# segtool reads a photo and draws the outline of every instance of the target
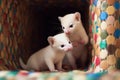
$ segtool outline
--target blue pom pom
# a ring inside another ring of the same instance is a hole
[[[93,3],[96,7],[97,5],[98,0],[94,0]]]
[[[114,33],[115,38],[119,38],[120,36],[120,29],[116,29]]]
[[[101,12],[100,17],[101,20],[106,20],[108,16],[109,15],[105,12]]]
[[[117,9],[119,9],[120,8],[120,4],[119,1],[117,1],[114,3],[114,7]]]
[[[98,72],[100,73],[95,73],[87,74],[86,78],[87,76],[87,79],[85,80],[99,80],[99,78],[107,73],[108,72]]]

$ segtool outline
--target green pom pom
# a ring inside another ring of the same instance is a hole
[[[102,39],[106,39],[107,35],[108,37],[107,31],[102,31],[100,36],[101,36]]]
[[[100,43],[100,48],[103,49],[107,47],[107,45],[106,40],[102,40]]]

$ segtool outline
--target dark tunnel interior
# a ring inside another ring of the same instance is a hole
[[[89,2],[86,0],[85,1],[81,0],[80,0],[80,4],[76,3],[66,3],[68,2],[61,3],[51,4],[53,5],[47,4],[48,5],[44,4],[37,4],[37,6],[34,2],[34,4],[29,4],[28,8],[29,14],[28,26],[32,28],[32,32],[30,33],[31,35],[31,49],[29,55],[30,53],[30,55],[44,47],[48,45],[47,38],[48,36],[52,36],[61,32],[62,32],[61,24],[60,23],[58,19],[58,16],[63,16],[70,13],[80,12],[81,14],[81,19],[84,27],[88,35],[89,35]],[[86,61],[86,65],[88,66],[90,61],[90,56],[88,56],[89,58],[87,63]]]

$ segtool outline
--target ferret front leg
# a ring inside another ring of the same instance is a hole
[[[59,62],[58,62],[56,66],[59,71],[65,71],[62,67],[62,61],[61,61]]]
[[[73,69],[77,69],[77,65],[76,64],[75,59],[72,54],[73,53],[67,53],[67,57],[69,62]]]
[[[49,59],[45,59],[46,64],[48,67],[50,71],[55,72],[59,70],[56,70],[53,62],[53,61]]]
[[[75,48],[76,47],[80,45],[79,44],[77,41],[73,41],[72,44]]]

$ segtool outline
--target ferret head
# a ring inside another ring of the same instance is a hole
[[[58,34],[52,37],[53,36],[49,36],[48,39],[48,41],[52,48],[56,49],[54,50],[64,51],[66,51],[64,52],[72,50],[73,47],[71,42],[70,41],[67,37],[66,34],[62,33],[60,34]]]
[[[81,14],[78,12],[74,12],[76,13],[68,14],[62,17],[58,17],[58,18],[61,23],[62,28],[64,32],[64,34],[65,32],[67,36],[68,34],[68,36],[72,34],[73,35],[74,34],[75,35],[79,35],[80,33],[80,36],[76,36],[76,37],[80,37],[81,41],[79,39],[78,42],[80,41],[80,43],[85,44],[89,43],[88,42],[88,36],[83,26],[81,19]]]
[[[75,30],[76,32],[77,27],[77,23],[81,23],[81,17],[80,13],[78,12],[74,12],[76,13],[68,14],[62,17],[58,17],[58,18],[61,23],[62,28],[63,30],[66,34],[70,34],[74,32]],[[81,24],[81,25],[82,25],[83,24]]]

